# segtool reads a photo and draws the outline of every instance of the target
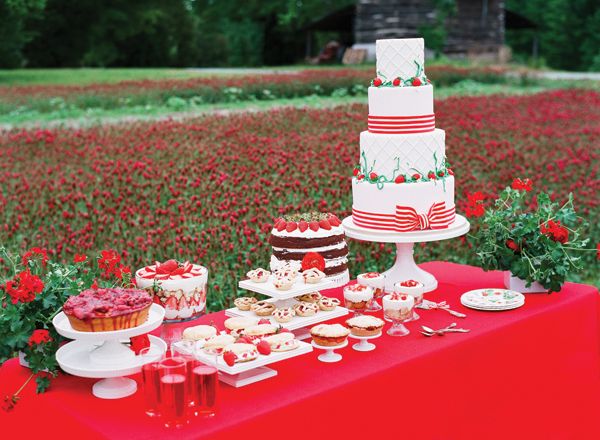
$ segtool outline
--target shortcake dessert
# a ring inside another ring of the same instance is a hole
[[[206,351],[210,353],[221,353],[225,347],[231,344],[235,343],[236,338],[229,334],[221,334],[213,337],[205,341],[205,342],[202,348]]]
[[[278,333],[274,335],[266,337],[265,340],[270,344],[272,352],[280,352],[292,350],[298,348],[299,344],[297,339],[295,339],[294,334],[290,332],[285,332],[283,333]]]
[[[244,329],[251,326],[258,324],[259,319],[251,317],[232,317],[224,321],[224,325],[228,332],[235,336],[240,336]]]
[[[341,324],[320,324],[311,328],[310,332],[314,342],[318,345],[325,346],[337,346],[344,343],[350,333],[350,330]]]
[[[277,332],[278,327],[272,324],[260,324],[252,326],[244,328],[243,335],[252,339],[252,340],[256,339],[260,339],[274,334]]]
[[[423,296],[425,288],[424,284],[418,281],[412,280],[405,280],[394,284],[394,292],[398,294],[404,294],[409,295],[413,297],[415,301],[415,306],[421,304],[423,300]]]
[[[383,296],[382,303],[385,317],[390,320],[395,321],[404,321],[412,317],[412,311],[414,307],[414,297],[404,294],[399,294],[395,293]]]
[[[259,352],[254,344],[242,343],[234,343],[227,346],[223,349],[223,358],[226,363],[231,366],[236,363],[253,361],[255,359],[259,356]]]
[[[373,290],[371,287],[360,284],[347,285],[349,286],[344,287],[343,293],[346,307],[351,310],[363,310],[367,308],[373,297]]]
[[[349,328],[352,334],[356,336],[372,336],[377,335],[381,332],[383,327],[385,323],[382,319],[372,316],[368,315],[360,315],[346,320],[346,324]]]
[[[214,326],[208,325],[196,325],[198,326],[189,327],[184,330],[182,336],[182,340],[195,341],[203,341],[213,337],[217,335],[217,330]]]

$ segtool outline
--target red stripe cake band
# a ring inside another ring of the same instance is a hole
[[[455,219],[455,207],[446,208],[445,202],[437,202],[432,205],[427,213],[417,213],[415,209],[411,207],[397,205],[395,214],[385,214],[371,213],[353,209],[353,222],[358,226],[378,230],[398,232],[407,232],[431,229],[446,229]]]
[[[392,134],[401,134],[420,133],[433,131],[435,128],[435,114],[430,115],[410,116],[378,116],[368,115],[368,131],[373,133]]]

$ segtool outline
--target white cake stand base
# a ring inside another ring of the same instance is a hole
[[[121,377],[116,377],[114,378],[109,378],[98,381],[93,385],[92,390],[93,395],[99,398],[106,399],[117,399],[129,396],[135,393],[137,389],[137,383],[132,379]]]
[[[338,362],[343,359],[341,354],[335,353],[335,350],[343,348],[348,345],[347,339],[344,343],[336,346],[322,346],[317,344],[313,341],[311,346],[325,351],[324,353],[318,356],[318,360],[325,363],[333,363]]]
[[[372,230],[357,226],[352,222],[352,216],[347,217],[343,220],[342,224],[348,237],[363,241],[385,243],[395,243],[397,248],[395,264],[383,273],[385,277],[385,292],[393,292],[395,282],[412,279],[423,283],[425,287],[425,292],[436,290],[438,283],[434,276],[418,267],[414,260],[414,243],[438,241],[458,237],[468,232],[470,228],[469,222],[462,215],[457,215],[454,223],[448,228],[440,230],[423,230],[401,233]]]
[[[370,336],[358,336],[350,334],[349,337],[359,340],[359,342],[354,344],[352,347],[355,351],[366,352],[374,350],[377,346],[367,341],[369,340],[381,337],[382,333],[381,332],[377,334]]]

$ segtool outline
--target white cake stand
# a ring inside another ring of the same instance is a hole
[[[350,334],[349,337],[359,340],[359,342],[354,344],[352,348],[357,351],[366,352],[374,350],[377,346],[367,341],[369,340],[381,337],[382,332],[378,333],[379,334],[368,336],[358,336]]]
[[[395,264],[385,272],[385,292],[393,292],[395,282],[412,279],[423,283],[425,287],[425,292],[436,290],[438,283],[434,276],[418,267],[414,260],[414,243],[438,241],[458,237],[467,233],[470,228],[469,222],[462,215],[456,215],[455,221],[448,228],[439,230],[422,230],[402,233],[372,230],[357,226],[352,222],[352,216],[348,216],[343,220],[342,224],[348,237],[363,241],[383,243],[395,243],[397,248]]]
[[[57,352],[56,358],[59,365],[64,371],[75,376],[93,378],[104,378],[94,384],[92,391],[97,398],[112,399],[126,397],[136,392],[137,386],[134,380],[122,376],[138,373],[141,369],[142,365],[151,361],[153,356],[138,356],[127,346],[120,341],[128,342],[129,338],[147,333],[159,327],[163,320],[165,312],[164,308],[156,304],[152,304],[147,321],[140,326],[116,331],[92,332],[82,332],[73,329],[70,324],[66,315],[62,311],[53,320],[53,324],[58,333],[68,338],[76,340],[63,345]],[[150,335],[151,351],[155,355],[156,359],[160,358],[167,348],[166,343],[161,339]]]
[[[316,344],[313,340],[311,344],[314,347],[325,351],[326,352],[318,356],[318,360],[322,362],[329,363],[334,363],[339,361],[342,359],[342,355],[335,353],[335,350],[343,348],[348,345],[348,341],[346,339],[342,344],[334,346],[323,346]]]

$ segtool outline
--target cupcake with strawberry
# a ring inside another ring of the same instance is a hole
[[[349,282],[348,261],[348,249],[345,239],[345,235],[341,220],[335,215],[331,213],[324,213],[313,212],[307,213],[287,215],[276,219],[268,241],[272,247],[272,254],[270,266],[272,271],[276,272],[280,267],[291,266],[300,271],[306,271],[313,268],[324,273],[327,280],[334,281],[337,286],[345,285]]]
[[[205,267],[185,261],[181,262],[172,259],[161,263],[157,261],[153,264],[137,270],[135,275],[137,287],[148,290],[153,296],[155,302],[165,308],[165,320],[175,322],[193,319],[203,314],[206,306],[206,299],[208,271]]]

